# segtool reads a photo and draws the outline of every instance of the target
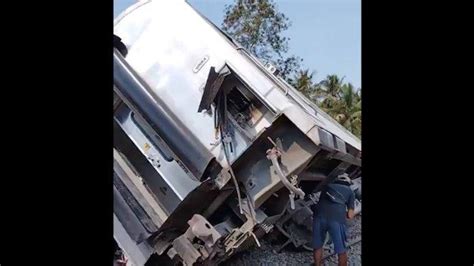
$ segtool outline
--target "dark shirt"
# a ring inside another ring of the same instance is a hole
[[[346,219],[347,209],[354,209],[354,204],[355,196],[353,192],[349,186],[341,184],[333,183],[328,185],[321,193],[320,199],[315,209],[316,215],[318,217],[322,217],[328,220],[336,221],[341,223],[345,223]],[[329,195],[325,192],[329,192],[335,198],[335,202]]]

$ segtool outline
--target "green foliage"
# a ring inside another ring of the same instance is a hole
[[[298,71],[297,77],[292,83],[292,85],[326,112],[347,129],[360,138],[361,136],[361,104],[362,102],[360,89],[355,89],[351,83],[344,83],[342,78],[340,78],[336,75],[329,75],[324,79],[318,83],[313,82],[313,73],[309,73],[309,70]]]
[[[341,124],[357,136],[361,137],[361,98],[360,89],[355,89],[351,83],[344,83],[343,79],[336,75],[329,75],[318,84],[313,81],[314,73],[308,69],[302,70],[300,65],[303,59],[293,55],[288,56],[288,38],[282,34],[292,25],[289,19],[279,11],[273,0],[236,0],[234,4],[225,7],[225,17],[221,28],[249,51],[261,60],[272,62],[280,71],[280,76],[285,79],[293,86],[314,102]]]
[[[295,56],[287,56],[289,39],[282,34],[291,24],[288,19],[283,13],[279,12],[277,7],[272,0],[238,0],[232,5],[225,6],[225,17],[221,28],[226,32],[250,52],[263,61],[269,61],[276,65],[280,71],[280,75],[284,78],[289,77],[296,72],[299,67],[302,60]]]

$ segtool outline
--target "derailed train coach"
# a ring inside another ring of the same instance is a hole
[[[138,1],[114,21],[114,152],[113,192],[114,196],[114,238],[133,264],[142,265],[151,260],[165,261],[187,265],[220,263],[234,254],[253,245],[260,245],[259,239],[270,232],[282,232],[294,246],[307,247],[309,240],[296,236],[299,230],[310,230],[311,212],[309,206],[314,199],[312,195],[343,172],[348,173],[351,179],[361,179],[361,144],[359,140],[278,76],[278,70],[272,66],[263,64],[184,1],[155,1]]]

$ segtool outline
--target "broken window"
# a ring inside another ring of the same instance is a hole
[[[226,128],[228,118],[249,136],[248,132],[269,110],[264,104],[242,80],[226,65],[224,68],[217,72],[211,67],[198,111],[206,110],[210,110],[211,106],[214,106],[217,114],[216,119],[216,129],[220,123],[224,123]],[[221,113],[221,117],[219,119],[219,113]]]
[[[237,84],[232,85],[230,90],[227,94],[227,103],[228,111],[230,114],[241,128],[245,129],[245,128],[254,126],[263,116],[268,110],[247,88],[240,83],[236,82]]]

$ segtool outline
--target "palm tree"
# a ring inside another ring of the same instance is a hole
[[[322,95],[326,96],[330,96],[337,97],[340,95],[343,84],[344,77],[342,78],[337,77],[339,76],[332,74],[334,75],[329,75],[323,80],[319,83],[319,91]]]
[[[360,137],[361,129],[361,101],[360,90],[355,90],[352,84],[348,83],[349,84],[344,84],[341,88],[340,99],[331,109],[327,111],[341,124],[349,130],[356,135]]]
[[[342,91],[342,99],[344,103],[344,115],[346,120],[344,126],[357,135],[360,135],[361,123],[361,103],[360,90],[355,91],[352,84],[348,83],[343,86]]]
[[[329,75],[317,85],[316,92],[316,100],[325,111],[330,112],[331,109],[336,108],[340,99],[341,95],[341,91],[343,84],[343,79],[345,78],[340,78],[336,75]]]
[[[304,95],[310,99],[312,99],[312,94],[314,94],[314,85],[312,80],[313,78],[314,72],[309,73],[308,69],[304,70],[299,71],[295,80],[292,85],[298,90],[304,94]]]
[[[317,97],[316,101],[321,108],[330,115],[338,122],[354,134],[360,137],[361,133],[361,100],[360,89],[356,91],[351,83],[343,84],[343,78],[340,78],[336,75],[329,75],[317,85],[316,92]]]
[[[328,75],[327,77],[316,85],[315,93],[316,95],[316,101],[321,108],[327,112],[331,109],[335,107],[340,98],[341,88],[343,84],[342,82],[345,78],[340,78],[336,75]]]
[[[297,75],[292,85],[305,95],[309,99],[317,104],[322,109],[355,135],[360,137],[361,133],[361,100],[360,89],[355,90],[353,85],[350,83],[344,84],[343,82],[344,78],[340,78],[336,75],[328,75],[325,79],[315,85],[312,80],[314,73],[307,70],[301,70]]]

